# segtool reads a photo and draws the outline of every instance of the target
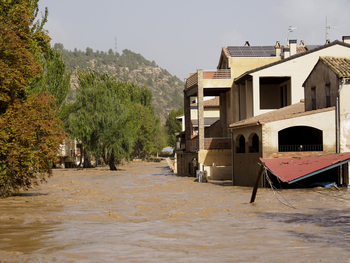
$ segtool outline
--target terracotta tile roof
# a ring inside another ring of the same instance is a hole
[[[257,124],[257,125],[269,122],[297,117],[302,116],[310,115],[313,114],[327,111],[334,110],[335,107],[332,107],[315,110],[311,111],[306,111],[305,113],[305,109],[304,100],[301,100],[301,102],[288,106],[260,115],[243,120],[229,125],[229,128],[236,128]]]
[[[321,61],[333,71],[338,77],[339,78],[349,78],[350,76],[350,58],[341,57],[337,57],[323,56],[324,57],[320,57],[320,61]]]
[[[204,101],[204,107],[218,107],[220,106],[219,97],[215,97],[215,98],[208,100]],[[193,104],[190,105],[192,106],[197,106],[197,103],[193,103]]]
[[[296,50],[297,54],[302,53],[307,51],[307,48],[304,46],[297,46]]]

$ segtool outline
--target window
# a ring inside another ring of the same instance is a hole
[[[311,90],[311,98],[312,106],[312,110],[316,110],[316,87],[312,87]]]
[[[236,153],[245,153],[245,137],[242,135],[238,135],[236,141]]]
[[[249,153],[258,153],[259,151],[259,137],[255,132],[253,135],[252,133],[250,137],[249,138]]]
[[[326,84],[326,107],[331,107],[331,103],[330,92],[330,84]]]

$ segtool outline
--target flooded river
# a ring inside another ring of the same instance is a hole
[[[253,188],[234,187],[224,183],[218,184],[195,183],[193,178],[175,176],[168,171],[165,163],[132,163],[122,167],[123,171],[110,171],[106,168],[78,170],[74,169],[59,169],[54,171],[54,175],[41,189],[0,200],[0,262],[200,262],[350,262],[350,192],[345,189],[324,188],[283,190],[277,193],[278,200],[271,189],[259,189],[254,205],[249,203]]]

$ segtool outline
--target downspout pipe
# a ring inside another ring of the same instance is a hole
[[[335,111],[336,117],[336,153],[340,153],[340,132],[339,127],[340,123],[339,112],[339,94],[338,97],[336,99],[336,113]]]
[[[336,99],[336,153],[340,153],[340,112],[339,101],[340,93],[346,83],[349,79],[348,78],[344,78],[343,77],[341,86],[338,91],[338,96]]]
[[[230,129],[231,145],[231,155],[232,155],[231,159],[232,163],[232,183],[233,187],[235,185],[234,180],[234,148],[233,133],[232,129]]]

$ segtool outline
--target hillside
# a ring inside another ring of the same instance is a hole
[[[179,108],[183,106],[183,88],[184,84],[179,78],[171,75],[168,71],[157,66],[155,62],[147,60],[141,55],[126,49],[120,54],[111,49],[107,52],[99,51],[94,52],[91,48],[87,48],[86,51],[77,50],[71,51],[64,49],[63,44],[54,44],[55,49],[59,49],[65,60],[66,64],[67,70],[74,72],[77,67],[84,69],[90,67],[99,70],[104,70],[108,71],[110,75],[116,76],[120,81],[131,81],[136,83],[141,86],[144,85],[153,92],[153,98],[152,102],[155,109],[155,113],[165,120],[171,110]],[[68,96],[68,100],[74,100],[74,96],[75,90],[73,84],[73,88]],[[76,84],[76,79],[73,73],[71,82]]]

